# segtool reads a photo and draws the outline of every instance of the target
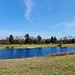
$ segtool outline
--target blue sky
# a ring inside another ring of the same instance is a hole
[[[19,36],[24,35],[27,33],[28,33],[32,36],[37,36],[39,34],[44,38],[50,38],[52,36],[62,37],[65,36],[75,36],[74,33],[75,35],[75,0],[0,0],[0,38],[3,38],[9,36],[11,34],[15,36]]]

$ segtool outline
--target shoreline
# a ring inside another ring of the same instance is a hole
[[[54,47],[58,47],[58,44],[28,44],[18,45],[12,44],[14,45],[0,45],[0,49],[19,49],[20,48],[21,49],[26,48],[30,49],[35,48],[41,48]],[[59,48],[66,48],[71,47],[75,47],[75,44],[64,44]]]
[[[70,52],[66,53],[58,53],[50,55],[47,56],[61,56],[70,55],[74,55],[75,53],[75,52]]]
[[[18,45],[12,44],[14,45],[0,45],[0,49],[13,49],[18,48],[16,49],[22,48],[20,49],[25,48],[30,48],[28,49],[33,48],[38,48],[51,47],[57,47],[57,44],[38,44],[40,45],[36,44],[28,44]]]

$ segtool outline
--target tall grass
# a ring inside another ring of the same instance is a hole
[[[0,75],[75,75],[75,55],[66,55],[64,56],[55,56],[57,57],[53,56],[39,57],[30,58],[22,59],[15,59],[9,60],[11,59],[7,60],[0,60]]]

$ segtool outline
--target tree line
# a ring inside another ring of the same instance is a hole
[[[56,36],[51,36],[50,38],[44,39],[39,35],[36,37],[31,36],[33,37],[31,37],[28,33],[24,36],[19,36],[13,37],[15,36],[11,35],[5,39],[1,39],[0,42],[0,44],[21,44],[19,45],[24,44],[64,44],[75,43],[75,37],[69,36],[64,37],[60,39],[57,39]]]

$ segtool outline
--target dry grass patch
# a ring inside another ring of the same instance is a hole
[[[41,57],[29,58],[23,59],[19,59],[5,60],[0,60],[0,75],[75,75],[75,55],[65,55],[67,56],[63,56],[51,57],[53,56]]]

